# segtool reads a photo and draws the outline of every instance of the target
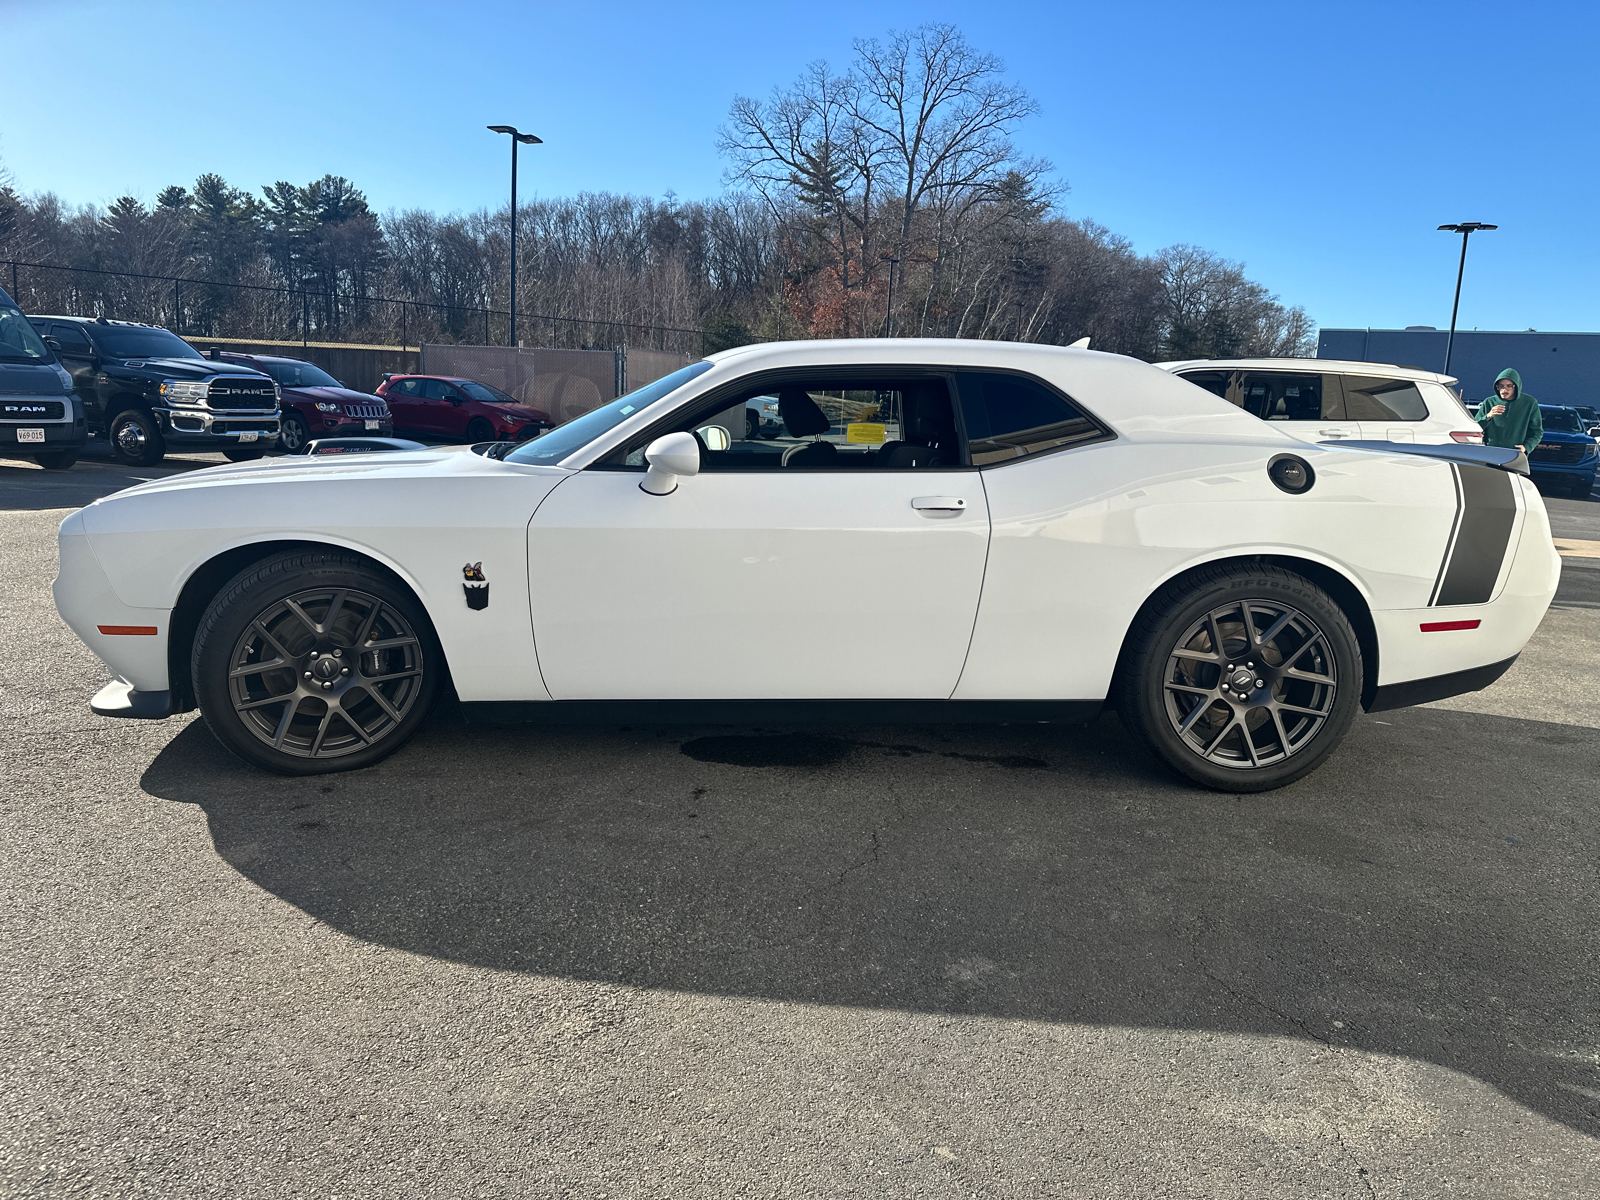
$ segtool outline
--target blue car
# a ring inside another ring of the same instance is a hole
[[[1587,497],[1595,487],[1597,469],[1600,465],[1600,442],[1586,432],[1584,420],[1575,408],[1540,404],[1544,428],[1543,438],[1528,456],[1534,481],[1550,490],[1581,498]]]

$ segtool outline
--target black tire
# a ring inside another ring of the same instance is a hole
[[[146,467],[156,465],[164,458],[166,451],[164,440],[154,417],[138,409],[126,409],[113,416],[107,427],[107,436],[113,456],[120,462],[127,466]]]
[[[469,421],[466,431],[466,438],[468,442],[474,444],[496,440],[496,436],[492,425],[486,420],[480,417]]]
[[[78,452],[74,450],[57,450],[40,452],[34,455],[35,461],[42,467],[48,470],[64,470],[72,467],[78,461]]]
[[[264,457],[265,451],[260,449],[245,449],[231,446],[222,448],[223,455],[231,462],[245,462],[258,460]]]
[[[1175,772],[1218,791],[1249,793],[1281,788],[1315,770],[1343,741],[1359,708],[1364,674],[1360,646],[1349,619],[1332,597],[1308,580],[1282,568],[1260,565],[1209,567],[1169,585],[1148,604],[1129,633],[1114,692],[1121,719]],[[1223,654],[1212,656],[1219,640]]]
[[[745,416],[746,429],[745,436],[746,440],[755,440],[760,436],[760,417],[753,411],[746,409]]]
[[[444,659],[426,612],[408,589],[362,556],[347,551],[327,550],[285,553],[248,567],[221,589],[201,618],[191,657],[193,691],[207,725],[222,744],[245,761],[284,775],[310,775],[357,769],[374,764],[400,748],[427,716],[445,672]]]
[[[311,438],[311,431],[303,416],[291,410],[283,413],[280,426],[279,448],[286,454],[305,454]]]

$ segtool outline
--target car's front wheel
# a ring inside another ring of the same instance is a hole
[[[281,774],[308,775],[370,766],[397,750],[423,721],[437,692],[443,670],[443,657],[426,615],[413,595],[391,576],[356,554],[333,550],[289,553],[249,567],[222,589],[202,617],[191,660],[194,693],[208,726],[223,744],[244,760]]]
[[[1187,577],[1148,604],[1131,632],[1116,689],[1120,716],[1169,767],[1197,782],[1222,791],[1257,792],[1284,786],[1316,769],[1344,739],[1359,707],[1363,672],[1360,645],[1348,618],[1333,598],[1309,580],[1281,568],[1264,565],[1209,568]]]
[[[473,418],[469,423],[465,431],[467,441],[474,444],[494,440],[495,434],[493,426],[486,420],[482,418]]]
[[[77,462],[78,455],[75,450],[42,451],[35,455],[35,461],[43,468],[49,470],[62,470],[70,468]]]
[[[280,427],[279,446],[285,454],[299,454],[304,453],[311,439],[310,429],[305,420],[299,413],[291,411],[284,413]]]

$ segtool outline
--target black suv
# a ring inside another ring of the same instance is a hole
[[[233,461],[251,460],[276,447],[279,435],[278,388],[268,376],[246,367],[206,360],[187,342],[159,326],[95,318],[32,316],[28,318],[73,377],[76,392],[86,406],[89,434],[107,438],[115,458],[130,466],[148,466],[159,462],[168,449],[219,450]]]

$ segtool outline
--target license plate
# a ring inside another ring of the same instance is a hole
[[[22,443],[44,443],[46,439],[44,428],[18,428],[16,432],[17,442]]]
[[[380,428],[380,424],[379,420],[373,419],[367,419],[364,424],[366,430],[377,430]]]
[[[252,443],[258,440],[259,433],[255,431],[240,432],[237,436],[240,443]]]

